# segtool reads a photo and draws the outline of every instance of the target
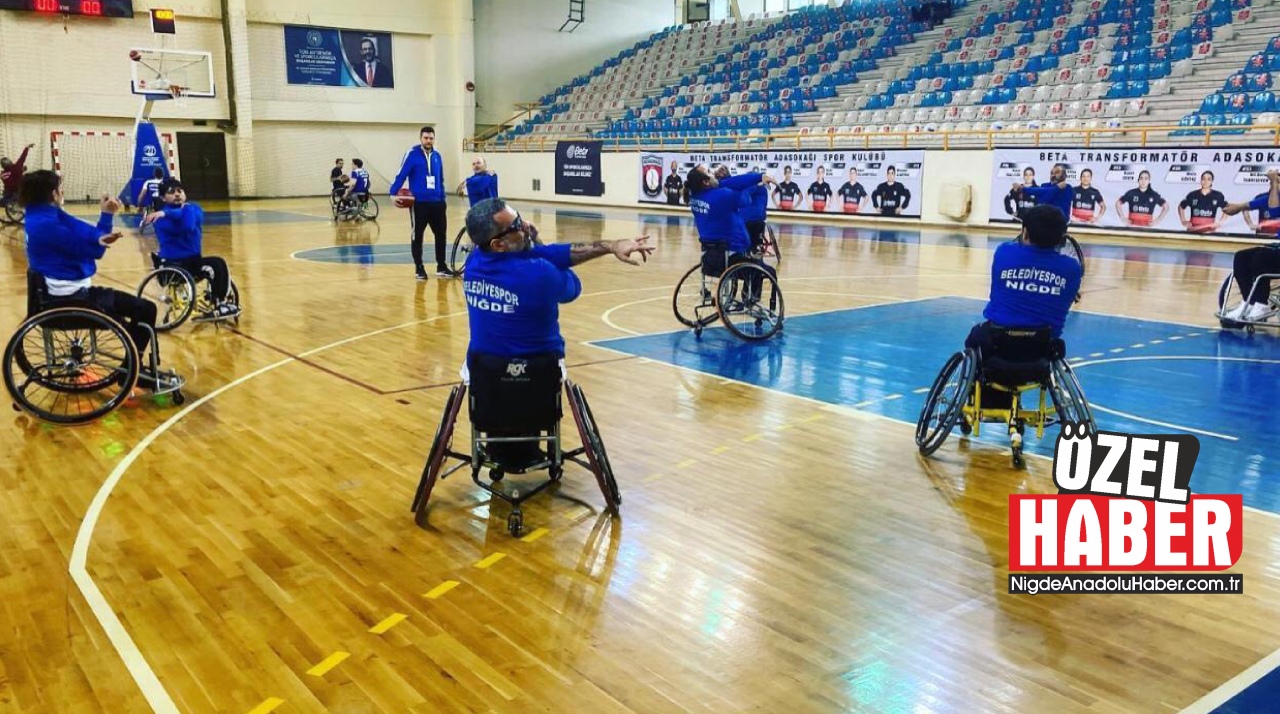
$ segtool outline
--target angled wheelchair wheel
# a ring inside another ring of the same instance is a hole
[[[761,247],[759,256],[762,261],[775,268],[779,266],[782,258],[780,248],[774,228],[771,224],[766,223],[762,239]]]
[[[15,199],[4,206],[4,213],[3,215],[4,221],[16,225],[21,225],[25,217],[25,209],[17,203]]]
[[[358,211],[360,217],[366,220],[376,221],[379,215],[379,204],[371,194],[367,199],[360,204]]]
[[[672,302],[673,312],[677,320],[685,326],[700,329],[714,320],[717,313],[715,293],[709,285],[704,287],[700,264],[695,264],[677,283]]]
[[[138,377],[140,362],[136,346],[120,324],[102,313],[82,308],[64,307],[41,312],[25,321],[6,345],[2,368],[5,387],[17,407],[45,421],[62,424],[79,424],[93,421],[113,411],[129,397]]]
[[[770,338],[782,329],[785,316],[784,300],[775,278],[765,269],[755,263],[740,263],[729,268],[720,279],[717,291],[717,306],[721,320],[732,333],[745,340],[762,340]]]
[[[1096,421],[1078,380],[1071,366],[1064,360],[1055,360],[1052,365],[1052,375],[1051,394],[1060,422],[1086,423],[1090,433],[1097,433]]]
[[[1065,241],[1059,249],[1059,253],[1072,257],[1077,260],[1081,267],[1081,276],[1083,278],[1087,271],[1083,252],[1078,240],[1069,234],[1065,236]]]
[[[452,271],[457,274],[462,274],[466,261],[474,246],[465,229],[459,231],[452,246],[449,257],[449,266]]]
[[[585,448],[585,454],[608,506],[610,510],[616,511],[622,503],[620,492],[598,427],[581,387],[568,380],[566,386],[572,415],[578,428],[580,438]]]
[[[423,471],[410,509],[416,513],[420,524],[425,516],[427,503],[433,488],[438,478],[450,445],[460,410],[465,401],[466,386],[455,386],[451,390],[446,402],[440,423],[435,433]]]
[[[972,350],[966,349],[951,356],[935,380],[927,396],[916,427],[916,442],[921,454],[927,456],[935,452],[945,441],[961,416],[963,409],[973,391],[976,374],[976,356]]]
[[[189,318],[201,297],[198,293],[195,279],[184,270],[170,266],[163,266],[151,272],[144,278],[137,291],[137,296],[149,300],[157,305],[156,331],[162,332],[175,329]]]

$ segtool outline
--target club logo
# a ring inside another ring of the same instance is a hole
[[[566,159],[575,160],[579,160],[587,158],[590,152],[590,148],[571,144],[565,150]]]
[[[323,36],[319,31],[311,30],[307,32],[306,40],[308,45],[312,47],[320,47],[323,43]]]
[[[508,363],[506,371],[508,375],[514,378],[518,378],[524,376],[528,366],[527,362],[519,361],[513,361]]]
[[[158,150],[156,146],[152,145],[146,145],[143,149],[143,153],[145,157],[149,158],[153,158],[157,156]]]
[[[646,153],[642,158],[641,177],[644,194],[650,198],[657,198],[662,194],[664,163],[661,156]]]

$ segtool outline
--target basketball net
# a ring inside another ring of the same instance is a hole
[[[174,102],[177,107],[187,107],[188,91],[185,87],[180,85],[170,83],[168,90]]]

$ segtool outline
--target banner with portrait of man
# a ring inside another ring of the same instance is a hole
[[[286,72],[288,84],[382,88],[394,88],[394,75],[392,55],[392,35],[385,32],[285,25]]]

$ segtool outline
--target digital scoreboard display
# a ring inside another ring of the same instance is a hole
[[[132,0],[0,0],[0,10],[28,11],[42,13],[126,18],[133,18]]]

